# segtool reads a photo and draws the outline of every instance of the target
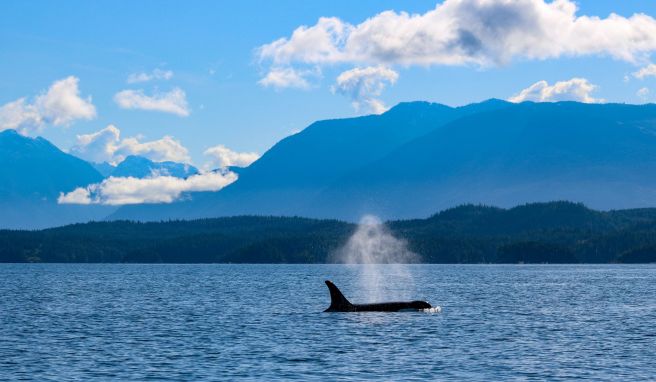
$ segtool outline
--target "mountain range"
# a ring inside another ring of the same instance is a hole
[[[100,181],[108,176],[144,177],[159,174],[185,177],[199,172],[192,166],[170,162],[156,163],[140,157],[128,157],[116,166],[106,164],[90,164],[63,152],[42,138],[26,138],[12,131],[0,132],[0,207],[3,213],[0,223],[4,228],[38,228],[91,219],[122,219],[150,221],[244,215],[298,216],[356,221],[365,214],[374,214],[386,219],[421,218],[453,206],[469,203],[510,207],[525,203],[559,200],[578,202],[599,210],[651,207],[656,204],[656,105],[588,104],[573,102],[541,103],[524,102],[519,104],[494,99],[457,108],[426,102],[401,103],[382,114],[315,122],[303,130],[280,141],[249,167],[237,169],[238,180],[220,191],[191,193],[175,203],[130,205],[118,208],[99,206],[58,206],[55,201],[59,193]]]
[[[58,204],[57,200],[61,193],[67,193],[77,188],[100,182],[108,176],[134,177],[141,178],[155,174],[185,177],[199,172],[194,166],[171,162],[154,162],[140,156],[129,156],[116,166],[112,166],[106,163],[100,166],[102,172],[98,170],[98,165],[90,163],[64,152],[42,137],[32,138],[24,136],[13,130],[0,131],[0,228],[19,229],[35,229],[93,220],[103,220],[115,210],[115,206]]]
[[[12,130],[0,131],[0,228],[27,228],[32,229],[83,221],[103,219],[116,208],[103,206],[59,205],[56,201],[61,192],[71,191],[78,187],[102,181],[103,176],[87,162],[65,153],[43,138],[31,138],[23,136]]]
[[[114,166],[106,162],[100,163],[92,163],[95,169],[101,173],[105,177],[113,176],[116,177],[127,177],[144,178],[155,175],[171,176],[181,178],[185,178],[199,173],[198,169],[192,165],[170,161],[156,162],[142,156],[130,155],[121,161],[118,165]]]
[[[165,205],[139,205],[122,207],[112,215],[113,219],[155,220],[199,218],[250,214],[299,216],[357,221],[363,214],[375,214],[385,219],[426,217],[435,212],[464,203],[486,204],[507,207],[524,203],[557,200],[572,200],[601,210],[655,206],[656,199],[656,105],[588,104],[573,102],[515,104],[495,99],[458,108],[423,102],[402,103],[383,114],[347,119],[316,122],[299,133],[283,139],[249,167],[243,170],[236,182],[217,193],[198,193],[182,202]]]

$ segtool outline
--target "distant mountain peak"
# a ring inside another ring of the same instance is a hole
[[[20,135],[16,130],[12,129],[8,129],[0,131],[0,136],[15,136]]]
[[[472,105],[511,105],[515,104],[511,102],[506,100],[495,98],[491,98],[480,102],[471,104]]]
[[[91,219],[103,218],[109,211],[103,210],[99,215],[99,210],[88,206],[57,205],[57,199],[61,192],[70,192],[77,188],[102,181],[102,177],[89,163],[62,151],[42,137],[35,138],[24,136],[13,130],[0,131],[0,228],[19,227],[44,227]]]
[[[431,110],[441,111],[443,110],[454,109],[447,105],[425,101],[404,101],[406,102],[401,102],[391,108],[383,114],[408,113],[413,113]]]
[[[7,152],[11,151],[16,155],[20,156],[28,151],[28,148],[36,148],[53,153],[60,153],[61,151],[57,147],[47,140],[39,136],[35,138],[21,134],[17,131],[9,128],[8,130],[0,131],[0,150]]]
[[[4,141],[22,141],[26,142],[29,141],[33,141],[36,139],[21,134],[17,131],[12,129],[8,129],[6,130],[0,131],[0,138]]]
[[[184,178],[198,173],[198,169],[188,164],[174,162],[170,161],[156,162],[144,157],[136,155],[129,155],[108,174],[117,177],[130,177],[143,178],[151,176],[155,174],[173,176],[173,177]]]

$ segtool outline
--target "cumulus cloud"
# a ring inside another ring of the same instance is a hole
[[[77,143],[68,151],[72,154],[86,160],[99,163],[103,162],[116,163],[117,161],[114,155],[120,140],[120,131],[115,125],[108,125],[107,127],[95,133],[87,134],[77,135]]]
[[[544,102],[567,101],[577,101],[587,103],[597,103],[604,102],[604,99],[595,98],[590,94],[597,89],[597,86],[592,84],[585,78],[573,78],[566,81],[560,81],[550,86],[547,81],[540,81],[523,90],[508,100],[511,102],[520,102],[527,101]]]
[[[648,88],[644,87],[640,89],[639,89],[636,94],[643,102],[646,102],[648,99],[650,94],[650,90]]]
[[[316,76],[318,75],[317,71],[303,70],[297,70],[290,67],[284,68],[273,68],[257,83],[265,87],[272,87],[277,89],[290,88],[307,89],[310,87],[310,83],[307,78],[310,76]]]
[[[96,133],[77,135],[77,143],[70,149],[70,153],[89,161],[96,162],[108,162],[113,164],[121,162],[126,157],[130,155],[140,155],[156,162],[169,161],[188,163],[190,159],[188,151],[179,141],[170,136],[165,136],[161,139],[150,141],[143,141],[138,137],[129,137],[121,140],[120,131],[115,125],[109,125]]]
[[[45,124],[41,113],[37,110],[36,106],[27,102],[25,98],[21,98],[15,101],[10,102],[0,107],[0,131],[8,129],[15,129],[24,134],[28,134],[31,130],[40,128]]]
[[[576,3],[571,0],[557,0],[549,2],[542,0],[446,0],[424,14],[388,11],[377,14],[356,26],[336,18],[321,17],[315,25],[298,27],[289,37],[284,37],[259,47],[256,52],[261,62],[269,62],[276,68],[298,64],[322,65],[340,63],[377,65],[467,65],[488,66],[504,64],[516,59],[547,59],[565,56],[604,55],[630,62],[644,62],[656,48],[656,19],[642,13],[624,17],[613,13],[604,18],[593,16],[579,15]]]
[[[157,162],[168,161],[181,162],[185,163],[190,162],[188,151],[179,141],[170,136],[166,135],[160,139],[151,141],[141,142],[138,137],[130,137],[121,141],[115,154],[121,157],[132,155],[138,155],[143,156]]]
[[[179,116],[188,116],[190,113],[187,102],[185,92],[179,88],[175,88],[167,93],[156,93],[151,96],[146,95],[143,90],[124,90],[117,93],[114,97],[115,102],[122,108],[127,109],[136,109],[152,111],[157,111],[175,114]]]
[[[650,64],[633,73],[634,78],[643,79],[649,77],[656,76],[656,64]]]
[[[235,173],[227,171],[223,172],[217,171],[193,175],[185,179],[169,176],[155,176],[147,178],[121,177],[109,177],[100,183],[78,188],[68,193],[61,193],[58,199],[59,204],[92,204],[119,205],[149,203],[170,203],[180,198],[184,192],[217,191],[235,181],[238,177]]]
[[[148,73],[144,72],[134,73],[130,74],[127,79],[127,82],[131,84],[134,83],[139,83],[151,81],[156,80],[170,80],[173,76],[173,71],[169,70],[164,70],[157,68],[152,71],[153,72]]]
[[[15,129],[24,134],[40,130],[46,125],[63,126],[68,126],[76,120],[84,119],[89,120],[96,117],[96,110],[90,97],[82,98],[78,87],[79,79],[73,76],[68,77],[54,82],[47,91],[43,92],[34,98],[33,102],[30,102],[24,97],[0,107],[0,130]]]
[[[206,168],[224,168],[232,166],[241,167],[246,167],[257,160],[261,156],[255,152],[236,152],[223,145],[216,145],[218,146],[211,147],[204,151],[204,154],[212,158],[211,162],[205,165]]]
[[[374,66],[376,67],[356,68],[341,73],[336,79],[336,83],[333,87],[333,91],[351,98],[353,106],[357,110],[361,110],[365,107],[368,111],[379,114],[387,110],[387,107],[377,98],[382,92],[387,84],[393,85],[398,80],[398,73],[391,69],[381,66]]]
[[[91,193],[89,188],[83,187],[79,187],[74,190],[68,193],[61,192],[58,198],[58,204],[91,204]]]

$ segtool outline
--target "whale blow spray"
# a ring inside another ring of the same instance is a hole
[[[356,230],[344,246],[336,252],[336,261],[348,264],[352,264],[358,268],[360,289],[370,301],[380,301],[384,298],[407,298],[410,293],[414,292],[414,284],[412,276],[406,264],[419,262],[420,257],[408,249],[406,241],[393,236],[387,227],[376,216],[366,215],[360,221]]]

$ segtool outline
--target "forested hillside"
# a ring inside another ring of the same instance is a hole
[[[358,225],[332,220],[321,220],[291,217],[247,217],[240,217],[149,223],[121,221],[80,224],[38,231],[0,231],[0,262],[95,262],[200,263],[237,262],[252,263],[322,263],[332,260],[331,254],[346,242]],[[656,209],[639,209],[602,212],[591,210],[580,204],[565,202],[527,204],[509,209],[483,206],[466,205],[446,210],[426,219],[387,222],[392,234],[407,241],[409,248],[420,255],[421,261],[428,263],[603,263],[617,262],[634,263],[656,262]]]

